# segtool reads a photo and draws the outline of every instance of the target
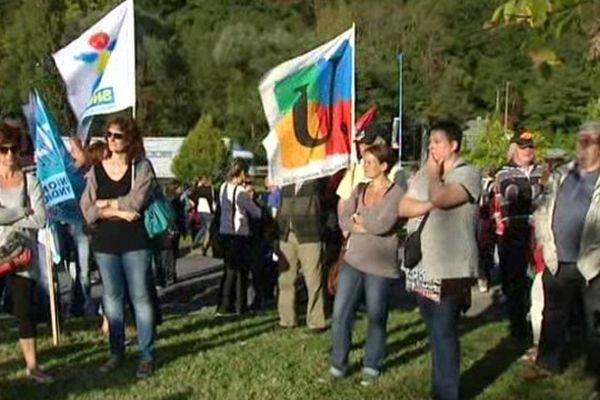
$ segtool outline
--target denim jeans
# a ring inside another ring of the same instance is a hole
[[[358,306],[363,295],[366,301],[366,308],[368,320],[368,325],[365,349],[365,356],[363,362],[363,372],[378,376],[381,372],[385,355],[386,331],[389,307],[389,296],[392,285],[393,279],[368,274],[358,270],[346,263],[342,268],[339,275],[337,290],[334,302],[332,329],[332,339],[331,366],[341,374],[345,374],[347,370],[348,358],[351,346],[353,324],[355,319]]]
[[[459,296],[442,299],[439,303],[422,296],[417,296],[419,308],[427,328],[431,348],[432,362],[432,396],[434,400],[459,400],[460,371],[460,346],[458,330],[458,322],[463,301]]]
[[[206,241],[205,236],[209,234],[210,226],[212,222],[213,218],[213,214],[209,213],[204,213],[199,213],[200,219],[200,228],[197,232],[193,238],[192,247],[200,246],[204,246]]]
[[[75,313],[83,312],[87,315],[96,315],[96,310],[90,294],[89,258],[90,252],[90,244],[89,237],[83,231],[83,225],[68,224],[66,228],[74,243],[76,252],[76,271],[70,271],[72,277],[74,282],[74,297],[72,306],[72,310],[76,311]]]
[[[154,316],[149,286],[150,261],[151,254],[150,250],[137,250],[121,254],[95,253],[96,260],[99,267],[103,282],[103,306],[105,315],[109,322],[109,335],[111,355],[122,356],[125,350],[124,319],[124,312],[125,290],[127,289],[132,303],[136,323],[139,353],[142,361],[152,361],[154,351]]]

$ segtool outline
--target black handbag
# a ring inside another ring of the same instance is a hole
[[[407,236],[404,243],[404,249],[403,264],[404,268],[411,270],[418,265],[422,258],[421,239],[421,234],[429,214],[428,212],[423,218],[420,223],[418,229]]]

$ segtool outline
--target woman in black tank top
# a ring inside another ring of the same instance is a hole
[[[103,303],[105,315],[108,320],[111,357],[107,363],[100,368],[103,373],[117,368],[121,365],[125,352],[123,310],[126,289],[133,304],[136,323],[140,361],[137,371],[138,378],[147,378],[153,372],[154,344],[154,316],[150,287],[151,281],[150,262],[151,258],[150,243],[143,221],[143,215],[154,180],[152,169],[145,157],[142,139],[134,120],[130,118],[116,118],[109,121],[105,132],[108,148],[108,157],[92,169],[81,201],[82,212],[88,224],[93,224],[91,246],[103,280]]]

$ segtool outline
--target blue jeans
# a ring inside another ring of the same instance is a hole
[[[122,356],[125,351],[124,316],[125,284],[131,300],[135,317],[140,358],[143,361],[152,361],[154,353],[154,315],[150,293],[148,275],[150,271],[151,250],[137,250],[121,254],[95,253],[95,257],[103,280],[103,303],[104,313],[109,322],[109,335],[111,355]]]
[[[363,295],[366,301],[366,306],[368,321],[367,337],[365,348],[365,356],[363,362],[363,372],[374,375],[380,375],[385,355],[386,331],[389,307],[389,296],[392,285],[393,279],[367,274],[356,269],[345,263],[340,272],[333,310],[331,366],[340,374],[345,374],[347,370],[348,358],[351,346],[352,330],[357,310]]]
[[[90,292],[89,259],[90,251],[90,244],[89,237],[83,231],[83,225],[68,224],[66,227],[68,233],[72,237],[75,247],[77,260],[76,261],[76,271],[70,271],[72,277],[74,282],[73,288],[74,296],[72,309],[78,312],[82,311],[87,315],[96,315],[96,308],[92,300]]]
[[[438,303],[422,296],[417,296],[419,308],[427,328],[431,348],[432,362],[432,396],[434,400],[459,400],[460,369],[460,347],[458,331],[458,322],[463,301],[459,296],[443,299]]]
[[[213,218],[213,214],[207,213],[199,213],[200,219],[200,228],[193,239],[192,248],[199,245],[204,246],[205,237],[209,232],[210,226],[212,222]]]

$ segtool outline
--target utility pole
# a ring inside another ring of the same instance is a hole
[[[495,110],[495,114],[498,115],[500,111],[500,90],[497,86],[496,88],[496,97]]]
[[[510,82],[506,80],[505,99],[504,119],[504,131],[505,135],[507,132],[508,118],[508,114],[509,94],[509,90]]]

